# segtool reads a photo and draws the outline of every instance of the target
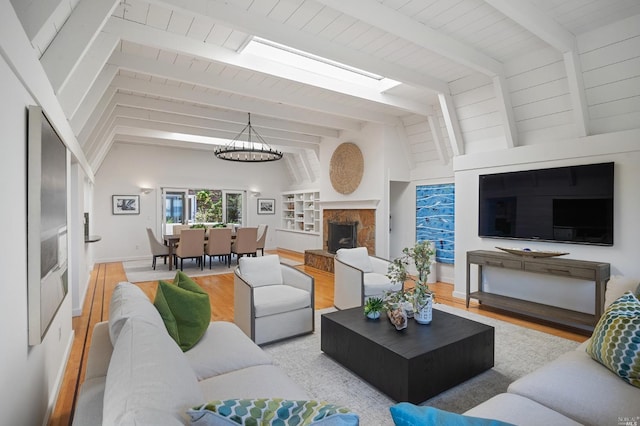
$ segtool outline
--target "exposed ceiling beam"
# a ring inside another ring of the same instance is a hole
[[[503,68],[502,63],[476,49],[471,47],[402,14],[376,1],[364,0],[315,0],[343,13],[409,41],[458,63],[490,76],[503,75]]]
[[[91,45],[91,46],[78,65],[72,72],[68,82],[58,94],[58,98],[66,114],[70,118],[74,116],[81,103],[102,71],[107,60],[120,40],[117,36],[101,32]]]
[[[254,99],[248,99],[213,93],[189,90],[179,87],[155,83],[148,81],[121,76],[116,76],[112,83],[114,87],[140,94],[146,94],[188,102],[244,112],[249,112],[268,117],[286,117],[293,121],[328,127],[341,130],[348,130],[359,131],[363,122],[331,114],[307,111],[292,106]]]
[[[576,51],[568,51],[563,54],[564,61],[566,70],[571,97],[577,136],[584,137],[590,135],[588,106],[587,104],[586,95],[581,67],[580,60]]]
[[[0,54],[6,63],[36,103],[43,108],[55,129],[63,140],[65,144],[84,171],[90,182],[95,180],[94,172],[67,119],[60,105],[42,66],[34,54],[29,54],[33,48],[25,33],[19,20],[13,8],[8,0],[1,0],[0,9],[4,12],[0,14]]]
[[[228,138],[232,138],[240,132],[246,124],[231,123],[210,118],[204,118],[164,112],[143,109],[125,106],[117,106],[113,114],[118,117],[135,119],[162,123],[162,125],[174,125],[182,128],[193,127],[195,132],[202,131],[213,131],[232,135]],[[273,144],[292,142],[307,144],[320,144],[320,137],[278,130],[257,127],[252,120],[252,125],[255,129],[268,143]]]
[[[391,125],[396,123],[397,117],[386,114],[321,99],[317,97],[302,97],[295,93],[284,92],[276,87],[268,87],[255,83],[220,75],[215,75],[211,73],[191,70],[172,64],[120,52],[115,52],[109,60],[109,64],[115,65],[122,69],[191,84],[247,97],[306,109],[309,113],[318,112],[328,112],[353,119]]]
[[[564,52],[576,50],[576,40],[573,34],[550,17],[526,0],[483,0],[488,4],[550,45],[561,52]]]
[[[493,79],[494,92],[496,96],[496,102],[500,114],[505,136],[506,148],[512,148],[518,145],[518,135],[510,95],[506,81],[505,76],[494,76]]]
[[[78,64],[107,20],[119,3],[119,0],[81,0],[40,59],[42,65],[48,77],[55,92],[59,93],[67,82]]]
[[[464,155],[465,151],[464,148],[464,144],[458,118],[455,109],[451,95],[439,94],[440,107],[442,111],[450,143],[454,156]]]
[[[246,124],[247,120],[247,113],[217,109],[195,105],[187,104],[165,100],[120,93],[115,96],[116,105],[122,106],[126,106],[195,117],[207,118],[239,124]],[[252,125],[258,129],[262,128],[278,130],[316,136],[337,138],[339,134],[337,129],[334,129],[272,118],[252,114]]]
[[[577,52],[577,43],[575,35],[526,0],[486,0],[484,1],[538,37],[563,54],[566,72],[569,84],[577,136],[585,136],[589,134],[589,121],[588,112],[580,62]]]
[[[302,32],[295,28],[262,15],[257,14],[222,0],[211,0],[204,2],[200,0],[151,0],[152,3],[162,5],[171,9],[177,9],[189,14],[200,14],[226,26],[329,59],[361,69],[365,69],[388,78],[415,86],[429,89],[439,93],[449,93],[449,88],[446,82],[423,73],[417,72],[385,61],[357,50],[351,49],[327,39],[320,39],[316,36]]]
[[[203,43],[188,37],[178,35],[162,30],[118,18],[112,17],[105,27],[104,31],[120,37],[124,40],[147,46],[151,46],[164,50],[176,52],[245,69],[265,75],[269,75],[310,86],[358,98],[415,113],[426,108],[423,103],[383,93],[378,86],[372,87],[366,87],[341,80],[307,72],[281,63],[245,53],[239,54],[231,50],[208,43]]]
[[[444,140],[440,126],[437,116],[433,114],[429,114],[427,118],[434,144],[438,153],[440,161],[444,166],[450,161],[449,156],[444,143]]]
[[[70,120],[71,125],[81,141],[83,140],[81,133],[87,124],[94,117],[93,123],[97,122],[97,114],[100,110],[101,101],[105,96],[112,97],[115,93],[116,89],[111,87],[111,92],[107,94],[110,85],[118,70],[117,67],[106,64],[91,86],[89,91],[84,98],[76,112]]]

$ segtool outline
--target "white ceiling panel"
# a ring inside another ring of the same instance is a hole
[[[469,82],[488,82],[483,87],[490,99],[470,100],[471,104],[458,106],[463,117],[479,103],[488,102],[496,111],[496,93],[491,81],[505,78],[504,64],[527,63],[527,54],[552,49],[562,58],[563,51],[542,40],[550,26],[571,42],[574,36],[640,13],[640,1],[634,0],[511,0],[507,5],[535,12],[542,22],[525,22],[509,12],[501,0],[121,0],[103,27],[95,29],[119,41],[110,57],[103,58],[113,79],[100,104],[104,107],[117,89],[116,104],[106,110],[119,108],[124,95],[155,101],[134,106],[137,114],[160,103],[174,107],[171,118],[184,130],[196,121],[215,134],[220,119],[193,121],[202,110],[217,115],[254,113],[257,120],[272,120],[280,127],[293,126],[292,133],[308,130],[327,136],[343,130],[358,131],[366,121],[394,126],[403,122],[420,124],[406,132],[413,138],[417,128],[421,136],[411,150],[418,153],[436,153],[426,116],[440,111],[439,94],[445,99],[455,92],[456,102],[464,102],[475,93]],[[255,36],[375,74],[395,80],[393,84],[387,80],[375,85],[351,82],[280,62],[247,54],[243,49]],[[77,8],[77,0],[64,0],[44,18],[42,9],[14,7],[38,55],[45,51]],[[95,116],[85,121],[96,129],[81,129],[82,135],[110,131],[103,129],[109,117],[97,117],[101,109],[89,114],[77,107],[71,110]],[[150,131],[149,136],[132,135],[151,144],[156,139]],[[567,69],[560,62],[558,66],[565,82]],[[130,108],[120,108],[118,113],[126,115]],[[309,164],[294,157],[293,163]],[[450,140],[452,135],[444,134],[443,139]]]

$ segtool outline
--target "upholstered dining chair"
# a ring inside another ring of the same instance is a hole
[[[169,255],[169,247],[164,245],[159,241],[158,241],[153,232],[151,228],[146,228],[148,236],[150,246],[153,258],[152,261],[152,266],[155,271],[156,267],[156,259],[163,256],[165,265],[167,262],[167,258]]]
[[[180,244],[177,246],[175,254],[175,265],[177,269],[177,261],[180,257],[180,270],[183,270],[183,260],[186,258],[194,258],[199,264],[201,269],[203,269],[204,247],[204,239],[205,229],[201,228],[195,229],[185,229],[180,232]]]
[[[236,232],[236,237],[231,246],[231,252],[236,255],[238,259],[244,255],[252,256],[256,257],[257,247],[257,227],[248,227],[246,228],[238,228]]]
[[[267,233],[268,225],[264,224],[259,224],[257,230],[257,250],[260,250],[262,256],[263,254],[264,256],[264,250],[266,238]]]
[[[257,344],[264,344],[307,333],[314,332],[314,278],[299,270],[290,266],[281,264],[277,255],[241,258],[234,274],[234,322]]]
[[[230,267],[231,261],[232,230],[228,228],[211,228],[206,230],[208,236],[205,251],[205,261],[207,256],[209,256],[209,266],[211,270],[212,257],[216,256],[224,258],[226,264]]]
[[[180,235],[182,231],[186,229],[190,229],[190,225],[174,225],[172,229],[173,235]]]

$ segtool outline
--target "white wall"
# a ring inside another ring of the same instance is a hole
[[[0,398],[2,410],[0,423],[10,425],[42,425],[50,413],[64,370],[67,354],[73,339],[71,328],[71,293],[65,298],[42,343],[32,347],[28,346],[27,301],[27,249],[26,245],[27,225],[27,185],[26,176],[27,106],[36,103],[9,68],[6,61],[0,57],[0,91],[3,95],[3,100],[0,104],[0,126],[3,132],[3,154],[0,158],[0,167],[3,197],[11,202],[5,202],[0,212],[0,220],[7,225],[3,228],[6,244],[0,257],[0,267],[3,272],[3,283],[0,292],[0,335],[2,339],[2,348],[0,352]]]
[[[637,220],[640,204],[637,187],[640,177],[640,129],[567,140],[560,143],[540,144],[495,152],[457,157],[454,163],[456,188],[455,293],[461,298],[465,293],[465,255],[467,251],[480,249],[495,250],[494,246],[527,247],[534,249],[571,252],[566,258],[607,262],[611,263],[611,273],[640,278],[640,264],[637,260],[637,243],[640,239],[640,227]],[[481,174],[594,163],[615,162],[614,243],[612,247],[544,242],[512,241],[478,237],[478,176]]]
[[[212,151],[189,150],[176,148],[115,143],[96,174],[92,215],[93,233],[100,235],[103,239],[94,245],[96,263],[151,257],[146,228],[150,226],[158,236],[162,217],[160,187],[187,188],[202,188],[256,191],[261,193],[260,198],[272,198],[276,200],[276,215],[257,215],[257,197],[247,196],[246,226],[257,226],[260,222],[269,225],[265,249],[276,247],[276,229],[280,223],[280,195],[288,184],[288,177],[281,162],[256,163],[252,164],[232,162],[216,159]],[[140,215],[112,215],[111,200],[112,195],[140,195]],[[150,194],[141,194],[140,187],[155,188]]]

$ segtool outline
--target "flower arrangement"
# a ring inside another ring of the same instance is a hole
[[[434,295],[427,283],[427,278],[430,272],[431,263],[431,259],[435,252],[430,241],[419,241],[412,247],[405,247],[402,251],[402,256],[393,260],[389,266],[387,275],[392,281],[405,283],[408,280],[414,281],[415,285],[401,294],[388,294],[386,298],[388,303],[395,304],[405,301],[411,302],[415,312],[419,312],[429,303],[433,301]],[[409,275],[408,268],[412,261],[415,266],[417,272],[417,276]]]

